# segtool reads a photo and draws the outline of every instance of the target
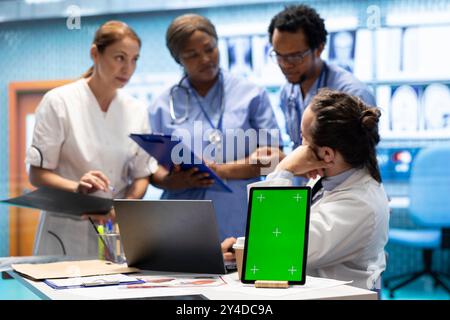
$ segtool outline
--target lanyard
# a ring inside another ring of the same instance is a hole
[[[217,126],[215,126],[212,120],[209,116],[206,110],[198,97],[196,92],[193,89],[193,94],[202,112],[210,125],[213,129],[222,131],[222,122],[224,111],[224,83],[222,74],[220,71],[218,82],[219,80],[220,90],[219,88],[220,100],[219,98],[220,104],[220,114]],[[211,102],[214,102],[215,95],[211,100]]]
[[[300,109],[299,96],[301,89],[299,84],[299,92],[296,96],[295,91],[295,84],[292,84],[290,94],[288,98],[287,112],[289,121],[288,122],[288,128],[290,136],[293,141],[295,146],[301,145],[301,134],[300,130],[301,122],[301,115],[305,107],[301,108]],[[318,79],[316,88],[315,95],[321,87],[325,87],[327,85],[328,77],[328,67],[326,63],[327,62],[323,62],[323,66]],[[294,108],[296,110],[290,110]],[[322,83],[322,79],[324,80]]]

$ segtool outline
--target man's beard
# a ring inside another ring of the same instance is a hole
[[[302,74],[299,78],[297,82],[294,84],[298,84],[301,85],[307,78],[308,77],[304,74]]]

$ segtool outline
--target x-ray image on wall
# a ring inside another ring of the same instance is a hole
[[[424,109],[425,117],[425,130],[435,130],[450,129],[450,90],[448,86],[443,84],[435,83],[428,86],[424,91],[422,98],[422,104]]]
[[[355,46],[355,41],[356,31],[338,31],[340,32],[330,33],[329,53],[329,57],[328,55],[329,62],[336,64],[350,72],[353,72],[354,68]]]
[[[251,36],[241,36],[237,37],[227,38],[228,50],[228,64],[230,72],[244,76],[248,76],[252,71],[252,59],[251,40]]]
[[[393,88],[390,109],[391,113],[391,130],[397,132],[402,131],[406,131],[413,132],[419,130],[419,109],[418,92],[419,88],[408,85],[403,85],[399,87],[394,89]]]
[[[277,67],[275,64],[270,61],[269,52],[271,47],[266,36],[258,35],[252,36],[252,60],[253,70],[256,75],[259,76],[263,75],[266,68],[274,66]]]
[[[271,85],[282,85],[285,83],[285,79],[277,63],[272,60],[269,55],[272,48],[267,35],[254,35],[252,38],[252,60],[253,72],[256,77],[265,81]]]

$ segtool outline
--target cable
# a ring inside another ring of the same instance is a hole
[[[59,242],[62,248],[63,254],[66,255],[66,252],[65,247],[61,239],[53,232],[49,230],[48,229],[48,233],[54,236]]]

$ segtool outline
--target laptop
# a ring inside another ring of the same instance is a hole
[[[127,200],[114,200],[114,206],[120,230],[121,239],[128,266],[146,270],[173,272],[210,274],[225,274],[225,266],[221,249],[217,224],[212,201],[208,200]]]
[[[311,196],[311,189],[307,187],[254,187],[250,190],[242,274],[241,279],[243,283],[253,283],[258,280],[286,281],[290,284],[305,284],[310,210]]]

